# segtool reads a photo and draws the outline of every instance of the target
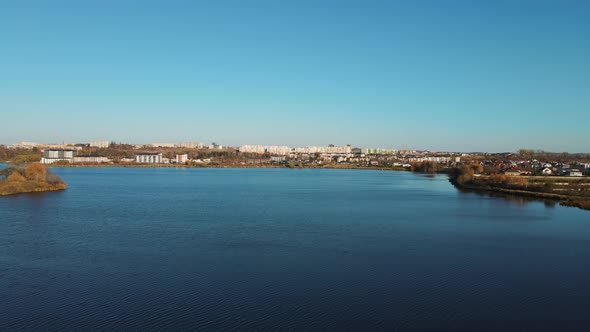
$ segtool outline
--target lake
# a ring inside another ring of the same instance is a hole
[[[474,331],[525,330],[584,330],[590,323],[590,212],[536,201],[514,200],[457,191],[443,175],[429,176],[400,172],[356,170],[278,169],[76,168],[53,169],[70,185],[67,191],[0,197],[0,330],[293,330],[411,330],[440,329]]]

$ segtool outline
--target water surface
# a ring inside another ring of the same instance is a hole
[[[582,330],[590,324],[590,267],[590,213],[578,209],[457,192],[443,176],[429,177],[400,172],[346,170],[272,169],[67,168],[54,170],[70,185],[67,191],[0,197],[0,330],[83,330],[210,329],[361,330],[365,329],[398,330],[448,329],[459,330]]]

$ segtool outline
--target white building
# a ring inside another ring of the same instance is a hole
[[[31,142],[26,142],[22,141],[24,142],[17,143],[9,146],[9,148],[14,149],[29,149],[29,150],[34,148],[40,146],[40,144]]]
[[[107,158],[108,157],[96,156],[77,156],[73,158],[73,163],[107,163],[111,162],[111,159]]]
[[[312,146],[308,146],[310,147],[295,148],[294,151],[296,153],[311,154],[315,153],[338,154],[351,154],[353,148],[349,146],[330,146],[324,147]]]
[[[157,147],[168,148],[172,148],[176,147],[176,144],[174,143],[153,143],[149,145],[152,147]]]
[[[203,148],[204,146],[204,144],[197,142],[181,142],[183,143],[178,143],[177,142],[176,147],[181,148],[192,148],[190,149],[197,148]]]
[[[411,157],[407,158],[410,163],[415,162],[421,162],[428,161],[438,163],[447,163],[451,161],[451,157],[437,156],[426,156],[422,157]]]
[[[136,155],[135,160],[138,164],[139,163],[158,164],[163,162],[163,160],[162,153],[155,152],[153,153],[141,153]]]
[[[75,155],[75,151],[71,150],[62,150],[52,149],[48,149],[43,151],[43,156],[40,162],[43,164],[52,164],[56,162],[63,161],[69,162],[69,163],[73,162]]]
[[[176,155],[176,157],[175,159],[177,164],[185,164],[188,160],[188,155],[186,154],[182,154],[180,155]]]
[[[244,153],[257,153],[261,154],[268,153],[278,155],[284,155],[282,156],[288,155],[291,151],[290,147],[284,146],[273,146],[251,145],[244,145],[239,148],[239,152]]]
[[[392,149],[374,148],[365,148],[361,149],[361,151],[362,154],[377,154],[381,155],[390,154],[395,154],[396,152],[397,151]]]
[[[153,143],[149,145],[152,147],[173,148],[192,148],[190,149],[197,148],[201,148],[205,146],[201,143],[197,142],[181,142],[177,143]]]
[[[572,177],[581,177],[583,176],[583,172],[577,169],[571,169],[565,172],[566,175]]]
[[[89,146],[91,147],[104,148],[108,148],[111,144],[111,142],[109,141],[91,141],[93,142],[89,142]]]

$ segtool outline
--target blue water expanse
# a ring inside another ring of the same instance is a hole
[[[590,212],[536,201],[529,202],[456,191],[443,175],[431,177],[402,172],[344,170],[278,169],[67,168],[54,169],[69,185],[68,191],[0,197],[0,330],[228,330],[411,330],[438,329],[475,331],[490,330],[585,330],[590,324]]]

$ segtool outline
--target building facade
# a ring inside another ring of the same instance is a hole
[[[251,145],[244,145],[239,147],[239,152],[244,153],[256,153],[261,154],[268,153],[278,155],[288,155],[291,151],[290,147],[284,146],[273,146]]]
[[[158,164],[163,162],[163,158],[162,153],[142,153],[137,155],[136,156],[135,160],[137,163]]]
[[[188,160],[188,155],[186,154],[182,154],[180,155],[176,155],[176,157],[175,159],[177,164],[185,164]]]
[[[111,159],[101,156],[77,156],[73,158],[73,162],[76,163],[107,163],[111,162]]]
[[[91,147],[104,148],[108,148],[111,144],[111,142],[109,141],[91,141],[93,142],[89,142],[89,146]]]
[[[48,149],[43,151],[43,156],[40,162],[43,164],[52,164],[56,162],[63,161],[69,162],[69,163],[73,162],[76,152],[72,150],[62,150],[52,149]]]

